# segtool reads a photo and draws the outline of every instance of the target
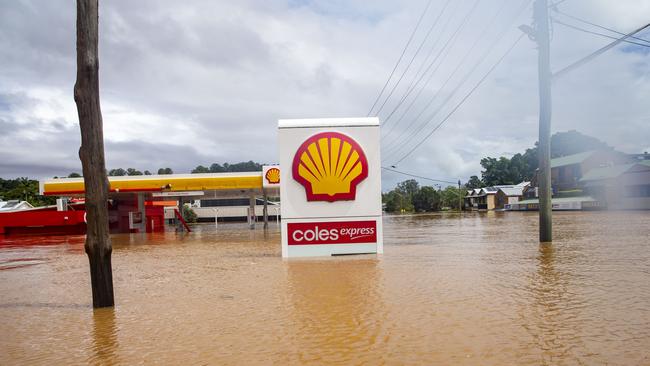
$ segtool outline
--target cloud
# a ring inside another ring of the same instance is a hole
[[[133,167],[142,170],[170,166],[177,172],[187,172],[200,163],[250,161],[277,162],[276,125],[278,118],[366,116],[426,3],[422,1],[223,1],[121,1],[103,2],[100,8],[100,81],[107,163],[111,167]],[[0,176],[27,175],[37,177],[66,174],[80,169],[78,159],[79,133],[72,92],[75,76],[75,4],[62,1],[21,1],[4,4],[0,20]],[[485,156],[510,155],[531,146],[537,139],[537,86],[536,49],[526,37],[450,119],[399,165],[399,169],[420,175],[455,181],[480,172],[480,159]],[[648,53],[628,47],[617,47],[553,85],[553,131],[576,129],[604,140],[609,144],[629,153],[647,150],[650,137],[650,117],[645,106],[650,94]],[[472,87],[520,33],[515,26],[531,22],[530,7],[515,17],[523,1],[505,0],[502,14],[492,2],[480,2],[469,21],[440,59],[438,70],[409,113],[393,130],[389,139],[402,148],[401,153],[422,140]],[[636,28],[650,16],[650,6],[641,0],[616,2],[600,0],[587,3],[574,1],[561,4],[561,10],[622,31]],[[554,71],[605,44],[609,41],[555,25],[553,29],[552,64]],[[384,121],[419,69],[430,46],[437,40],[440,48],[469,11],[472,2],[454,2],[443,18],[449,25],[434,32],[379,117]],[[420,120],[414,119],[460,64],[456,72]],[[422,24],[429,25],[443,6],[444,1],[434,1]],[[382,153],[390,165],[402,156],[387,145]],[[483,61],[452,97],[448,97],[477,61]],[[404,59],[408,61],[425,34],[419,31]],[[384,188],[404,178],[384,172]],[[507,32],[502,40],[489,47],[502,28]],[[468,53],[477,38],[482,40]],[[419,133],[410,132],[423,125]],[[496,14],[496,23],[488,23]]]

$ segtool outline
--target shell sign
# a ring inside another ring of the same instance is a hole
[[[278,168],[271,168],[266,172],[265,177],[266,180],[268,184],[276,184],[280,183],[280,172]]]
[[[339,254],[383,253],[382,224],[380,146],[379,120],[375,118],[343,118],[339,119],[320,119],[280,120],[278,124],[280,160],[279,173],[282,223],[281,228],[283,257],[327,256]]]
[[[333,202],[343,200],[354,200],[356,195],[356,186],[368,176],[368,163],[363,150],[358,143],[348,136],[337,132],[323,132],[310,137],[299,147],[294,157],[292,167],[293,178],[305,188],[307,201],[324,201]]]

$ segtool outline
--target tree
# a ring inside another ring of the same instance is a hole
[[[466,182],[465,187],[466,189],[470,189],[481,188],[483,185],[480,179],[475,175],[474,175],[472,176],[471,176],[467,183]]]
[[[167,167],[168,168],[159,168],[157,174],[160,175],[166,175],[173,174],[173,173],[172,169]]]
[[[81,174],[74,172],[73,172],[69,174],[68,177],[69,178],[76,178],[81,177]]]
[[[150,171],[146,170],[144,171],[144,175],[152,175],[152,173]]]
[[[440,191],[441,199],[442,203],[442,207],[447,207],[458,211],[460,202],[459,197],[462,193],[457,187],[451,186],[447,186],[444,190]]]
[[[127,168],[126,175],[131,176],[135,176],[142,175],[144,174],[140,171],[136,169],[132,168]]]
[[[388,212],[394,212],[413,211],[413,206],[409,198],[402,193],[395,189],[383,195],[384,203],[385,201],[386,206],[385,210]]]
[[[419,185],[417,181],[413,179],[410,179],[405,181],[398,183],[396,189],[401,193],[406,196],[410,199],[417,193],[419,189]]]
[[[200,165],[191,171],[192,174],[203,173],[210,173],[210,169],[204,166]]]
[[[111,260],[112,248],[109,234],[108,217],[108,189],[109,185],[105,165],[103,135],[103,124],[100,106],[99,89],[98,45],[98,0],[77,0],[76,36],[77,66],[76,82],[74,88],[74,99],[77,106],[81,135],[81,145],[79,154],[82,164],[85,188],[85,200],[87,227],[85,250],[89,258],[93,303],[94,308],[114,306],[114,301]]]
[[[422,186],[418,191],[413,197],[413,202],[414,210],[420,212],[430,212],[439,210],[440,206],[440,197],[437,191],[433,187],[429,186]]]
[[[125,176],[127,175],[127,171],[121,168],[117,168],[119,169],[112,169],[108,172],[108,176]]]
[[[39,195],[39,181],[30,179],[23,177],[21,178],[5,180],[0,177],[0,198],[7,200],[23,200],[28,202],[35,207],[55,204],[56,198],[54,197]]]

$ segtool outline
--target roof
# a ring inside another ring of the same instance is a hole
[[[581,153],[570,155],[560,157],[551,159],[551,168],[553,168],[577,164],[584,162],[584,161],[595,153],[595,151],[587,151]]]
[[[26,201],[12,200],[8,200],[10,201],[0,201],[0,212],[5,212],[17,210],[22,210],[32,208],[34,207],[28,202]]]
[[[631,164],[616,165],[605,167],[599,168],[595,168],[590,170],[584,174],[580,181],[590,181],[607,179],[616,178],[622,174],[638,163],[633,163]]]
[[[580,196],[578,197],[568,197],[556,198],[552,198],[552,204],[555,203],[582,202],[593,202],[597,201],[593,198],[589,196]],[[529,199],[516,202],[516,204],[532,204],[539,203],[539,201],[536,197],[535,199]]]
[[[506,196],[522,196],[523,194],[523,190],[525,186],[517,186],[513,187],[506,187],[498,189],[503,192]]]
[[[157,175],[122,176],[109,176],[109,192],[165,192],[223,190],[259,190],[263,189],[262,171],[255,172],[187,174]],[[40,192],[45,195],[64,196],[84,193],[84,178],[60,178],[40,181]]]
[[[650,167],[650,161],[641,161],[633,163],[624,164],[592,169],[587,172],[580,180],[582,182],[596,181],[601,180],[617,178],[627,172],[631,169],[636,166]]]

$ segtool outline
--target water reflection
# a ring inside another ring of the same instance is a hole
[[[530,308],[526,308],[520,313],[524,326],[532,337],[533,347],[538,350],[539,354],[537,362],[543,365],[552,365],[569,361],[579,363],[575,350],[580,349],[584,351],[585,345],[581,337],[577,336],[581,330],[581,309],[584,305],[579,294],[571,290],[576,285],[572,282],[576,279],[569,269],[565,268],[564,263],[572,263],[569,251],[562,251],[563,257],[558,259],[558,244],[543,243],[539,245],[537,259],[536,270],[530,277],[530,283],[526,291],[531,298]]]
[[[359,354],[359,350],[373,350],[379,347],[382,323],[385,317],[384,304],[382,297],[382,278],[377,259],[357,259],[353,257],[344,257],[327,261],[317,260],[287,261],[288,285],[291,300],[294,332],[300,335],[296,342],[300,362],[335,363],[364,363],[363,357]],[[377,355],[373,355],[373,359],[377,360]]]
[[[93,353],[88,363],[99,365],[112,365],[119,364],[117,356],[117,352],[119,347],[118,338],[118,334],[115,319],[115,308],[105,308],[101,309],[94,309],[93,313],[92,346]]]
[[[650,236],[650,212],[554,214],[555,240],[553,246],[537,246],[537,213],[495,213],[457,216],[442,214],[385,218],[385,255],[285,261],[280,257],[280,238],[277,231],[249,230],[245,224],[197,225],[192,233],[164,233],[113,236],[114,287],[119,295],[118,308],[92,311],[87,258],[83,252],[83,237],[0,238],[0,261],[5,267],[39,261],[38,265],[0,270],[0,365],[39,364],[315,364],[550,365],[647,365],[650,358]]]

